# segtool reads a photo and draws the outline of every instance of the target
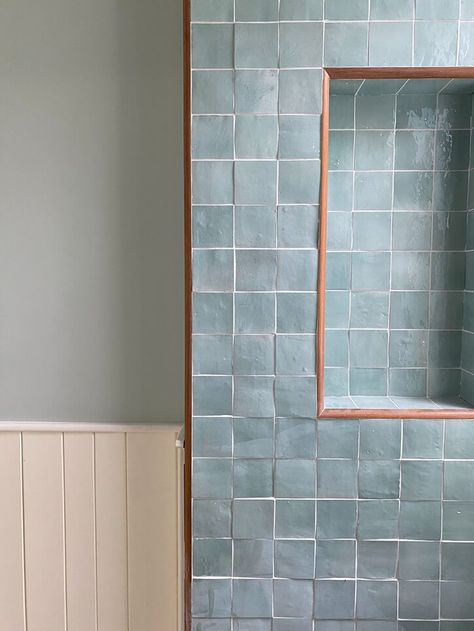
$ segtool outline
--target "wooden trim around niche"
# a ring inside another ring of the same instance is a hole
[[[474,79],[474,67],[427,67],[413,68],[409,67],[385,68],[368,67],[344,68],[323,68],[321,131],[321,172],[319,238],[318,255],[317,310],[317,333],[316,337],[317,351],[316,371],[317,383],[317,418],[356,419],[474,419],[474,410],[445,409],[441,408],[436,409],[348,408],[324,408],[324,348],[326,281],[327,224],[328,217],[327,206],[328,191],[330,79],[426,79],[441,78],[450,79],[469,78]]]

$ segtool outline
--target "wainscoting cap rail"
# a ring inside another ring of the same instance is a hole
[[[0,420],[0,432],[61,432],[88,433],[92,432],[103,433],[139,433],[167,431],[174,428],[177,433],[183,428],[179,423],[160,422],[140,423],[119,423],[68,421],[48,421],[44,420],[38,421],[31,420],[3,421]]]

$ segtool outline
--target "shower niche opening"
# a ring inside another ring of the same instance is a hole
[[[474,69],[417,69],[328,69],[324,75],[322,131],[320,239],[318,281],[318,416],[323,417],[381,418],[385,417],[474,418],[474,156],[473,127]]]

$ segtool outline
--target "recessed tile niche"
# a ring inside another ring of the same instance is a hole
[[[318,295],[324,309],[324,404],[320,410],[333,415],[337,409],[360,416],[360,409],[401,410],[430,410],[431,414],[445,410],[460,416],[473,415],[474,395],[474,200],[473,105],[474,79],[433,78],[331,78],[328,82],[328,113],[327,192],[323,184],[322,211],[325,215],[325,257],[324,292]]]

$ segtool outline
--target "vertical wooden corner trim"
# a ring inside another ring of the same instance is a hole
[[[317,416],[321,415],[324,409],[324,343],[325,321],[326,269],[327,225],[328,170],[329,146],[329,108],[330,76],[327,71],[323,69],[322,104],[321,129],[321,164],[320,187],[320,210],[318,254],[317,301],[317,335],[316,339],[317,347],[317,364],[316,368],[317,388]]]
[[[184,583],[183,590],[184,604],[184,631],[192,631],[191,610],[192,564],[192,493],[191,489],[192,479],[192,328],[192,236],[191,211],[192,207],[191,186],[191,21],[190,0],[183,0],[182,8],[183,16],[183,132],[184,214],[185,298],[185,391],[184,395],[185,400],[184,483],[184,522],[183,526],[184,544]]]

